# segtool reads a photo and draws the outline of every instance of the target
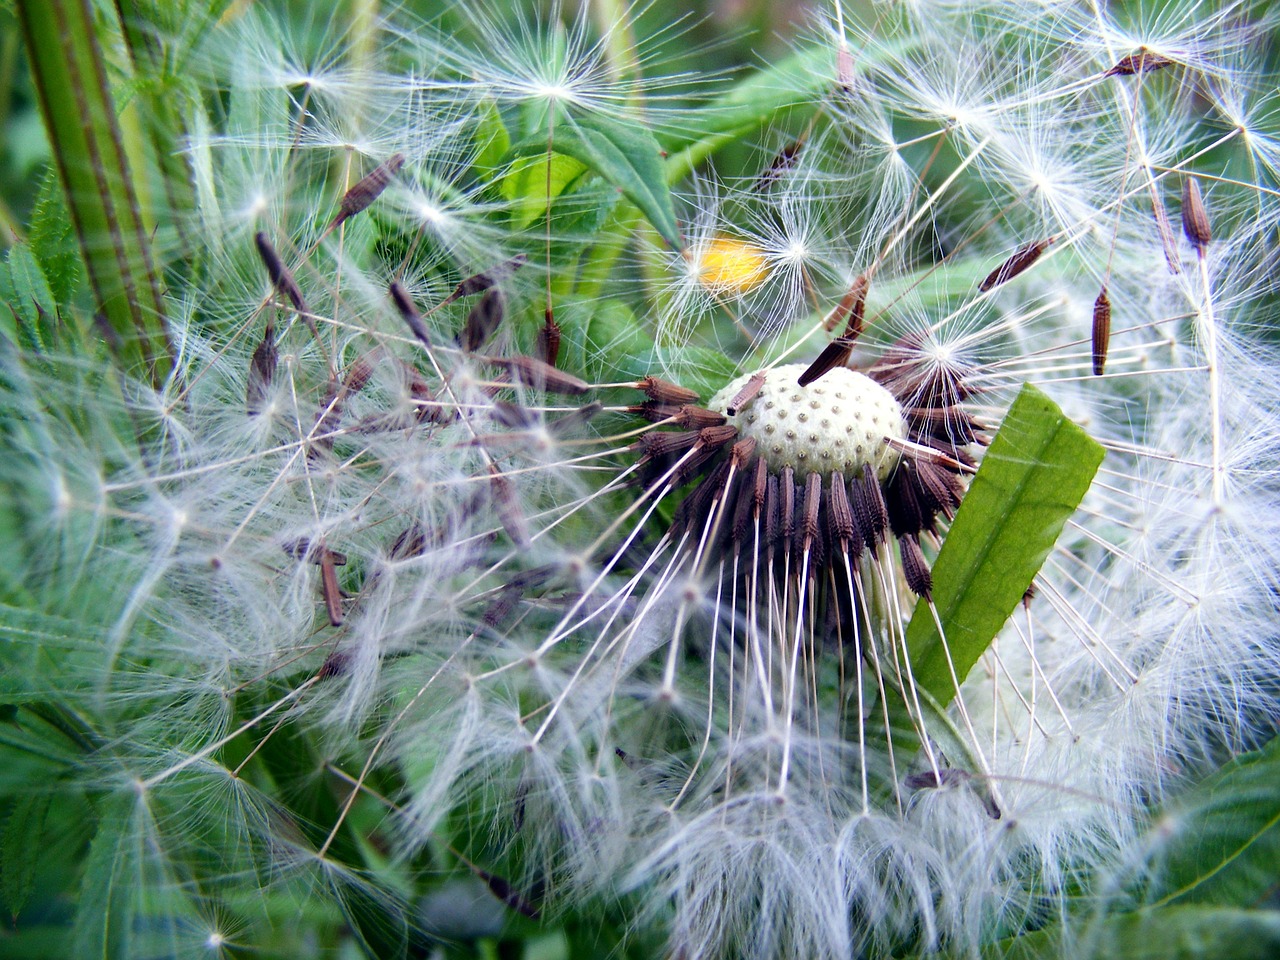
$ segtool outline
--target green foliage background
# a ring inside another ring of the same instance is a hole
[[[226,836],[215,805],[240,799],[197,776],[166,799],[173,809],[193,810],[190,843],[159,877],[144,840],[166,809],[145,810],[93,775],[125,735],[88,711],[77,671],[107,639],[91,612],[116,584],[78,584],[75,601],[88,615],[67,617],[67,596],[51,604],[26,570],[31,525],[25,490],[11,488],[0,505],[0,706],[0,953],[13,958],[92,956],[415,957],[437,949],[445,956],[534,960],[659,956],[662,938],[628,926],[628,902],[592,903],[544,922],[505,911],[503,932],[473,941],[433,941],[416,927],[417,904],[459,866],[436,853],[396,863],[385,852],[383,810],[374,801],[359,801],[329,850],[333,866],[293,883],[253,875],[254,852],[238,849],[243,838]],[[1228,760],[1219,773],[1151,816],[1151,842],[1159,845],[1161,870],[1122,878],[1104,902],[1079,902],[1077,914],[988,947],[989,956],[1048,957],[1072,953],[1119,957],[1266,957],[1280,954],[1280,748],[1274,740],[1265,750]],[[105,263],[83,258],[44,124],[19,21],[20,3],[0,8],[0,308],[0,352],[35,364],[56,353],[86,360],[84,377],[102,391],[116,390],[115,363],[162,378],[167,367],[159,289],[144,281],[126,304],[114,249]],[[561,152],[622,190],[626,203],[600,226],[613,234],[583,267],[578,295],[592,295],[633,230],[652,230],[676,245],[680,236],[665,188],[714,152],[722,175],[749,174],[759,167],[758,132],[802,125],[790,112],[814,92],[785,38],[788,22],[803,12],[763,0],[695,7],[686,34],[657,43],[667,70],[689,70],[690,133],[666,138],[667,167],[644,168],[626,132],[571,121],[556,141]],[[99,57],[118,81],[112,90],[87,89],[89,105],[139,175],[104,185],[138,220],[125,238],[127,271],[154,279],[150,239],[162,234],[175,252],[165,277],[172,291],[199,262],[175,215],[190,207],[180,153],[182,100],[200,95],[184,86],[183,69],[131,22],[198,31],[228,6],[122,0],[117,6],[54,0],[25,31],[33,44],[62,44],[51,24],[64,14],[84,17],[63,48],[70,59]],[[279,819],[306,844],[321,841],[343,795],[320,771],[325,755],[303,732],[284,728],[262,746],[244,776],[275,803],[259,815]],[[619,364],[638,363],[626,376],[643,376],[645,351],[653,349],[622,303],[600,322],[620,327]],[[660,36],[673,16],[666,4],[656,3],[633,14],[637,37]],[[508,201],[528,197],[535,217],[545,205],[541,175],[504,183]],[[378,11],[375,0],[346,0],[331,15],[358,24]],[[92,316],[98,307],[132,352],[114,358]],[[466,9],[409,2],[406,12],[462,21]],[[569,354],[584,371],[591,351],[569,321]],[[248,721],[271,700],[262,692],[236,704],[236,717]],[[932,624],[912,624],[913,648],[928,653]],[[225,760],[232,767],[260,741],[228,743]],[[313,29],[312,4],[297,2],[297,30]],[[722,94],[712,110],[699,83],[710,74]],[[0,367],[10,393],[24,391],[13,363]],[[0,410],[0,439],[24,427]],[[374,774],[371,787],[394,795],[390,774]],[[1087,461],[1094,455],[1081,435],[1070,459]],[[986,544],[958,561],[962,571],[982,561]],[[207,931],[228,921],[226,942],[208,943]],[[59,143],[81,126],[84,117],[68,115]],[[1051,544],[1063,520],[1037,521]],[[973,660],[984,650],[997,623],[974,641]],[[85,413],[86,430],[119,430]],[[1006,499],[983,507],[996,516],[1014,509]],[[949,697],[947,676],[933,677],[940,701]],[[546,142],[534,139],[525,153],[535,161]],[[1011,581],[1004,591],[1016,600],[1025,588]],[[308,676],[301,672],[280,682],[299,686]],[[73,100],[52,109],[76,112]]]

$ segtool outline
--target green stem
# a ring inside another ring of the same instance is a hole
[[[108,77],[106,58],[95,27],[94,12],[89,0],[17,0],[16,9],[42,113],[97,303],[119,342],[119,359],[127,372],[139,367],[155,386],[162,383],[172,368],[160,282],[155,272],[137,185],[121,131]],[[111,12],[103,30],[118,31],[120,26]]]

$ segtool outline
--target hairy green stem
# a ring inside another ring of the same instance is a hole
[[[136,176],[122,133],[108,76],[107,62],[90,0],[16,0],[16,10],[42,112],[97,304],[115,337],[117,354],[125,371],[140,372],[155,385],[161,384],[172,369],[160,281],[155,271]],[[106,33],[120,30],[113,13],[101,27]]]

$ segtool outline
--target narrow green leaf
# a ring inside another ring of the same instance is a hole
[[[1189,905],[1141,910],[1064,928],[1057,926],[1003,941],[984,950],[982,956],[988,960],[1054,960],[1061,957],[1104,958],[1108,960],[1269,960],[1280,955],[1280,910],[1247,910]]]
[[[44,851],[44,827],[52,795],[42,790],[32,790],[17,798],[6,821],[0,852],[0,897],[11,918],[16,919],[26,904],[30,894],[35,873]]]
[[[648,131],[633,125],[629,126],[599,115],[566,116],[555,126],[553,150],[576,159],[616,187],[641,210],[660,235],[677,251],[683,247],[666,178],[661,147]],[[515,149],[518,156],[530,156],[547,147],[536,140],[527,140]]]
[[[132,956],[130,945],[133,930],[134,901],[131,889],[138,879],[133,821],[134,810],[132,798],[120,797],[108,803],[99,822],[86,859],[75,923],[76,956],[111,959]]]
[[[84,278],[72,222],[55,171],[49,170],[42,181],[32,214],[29,238],[31,249],[48,283],[54,304],[63,305],[68,304]]]
[[[162,381],[170,368],[163,296],[151,256],[149,233],[110,85],[107,58],[99,38],[92,5],[79,0],[17,0],[16,9],[44,119],[95,297],[117,338],[120,358],[127,367],[142,367],[154,383]],[[114,7],[99,8],[99,14],[109,10],[107,28],[114,24]]]
[[[1157,876],[1157,894],[1163,902],[1197,903],[1230,906],[1256,906],[1280,886],[1280,736],[1261,749],[1235,758],[1209,778],[1167,804],[1154,823],[1162,862],[1152,867]]]
[[[1025,385],[1012,405],[960,507],[933,568],[933,598],[945,635],[944,644],[927,604],[917,604],[907,634],[915,681],[945,706],[956,694],[947,655],[960,682],[987,648],[1024,595],[1070,517],[1083,498],[1103,457],[1103,448],[1064,415],[1052,400],[1032,385]]]
[[[28,350],[42,351],[48,344],[53,332],[51,328],[56,309],[53,293],[40,265],[27,243],[17,243],[10,249],[5,267],[9,281],[4,291],[7,301],[3,308],[7,316],[0,318],[0,330],[12,330],[15,343]]]

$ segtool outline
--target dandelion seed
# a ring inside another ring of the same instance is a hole
[[[494,268],[465,278],[455,288],[438,306],[443,307],[461,298],[490,290],[521,268],[527,260],[527,254],[518,254]]]
[[[551,308],[546,308],[543,327],[538,331],[536,346],[536,352],[541,360],[551,366],[555,367],[559,356],[562,332],[554,318],[554,314]]]
[[[1197,180],[1193,177],[1186,177],[1183,182],[1182,203],[1182,224],[1185,235],[1196,247],[1201,256],[1212,241],[1212,233],[1207,213],[1204,206]]]
[[[1111,332],[1111,304],[1104,285],[1096,299],[1093,308],[1093,318],[1091,338],[1092,348],[1092,370],[1095,376],[1102,376],[1105,367]]]
[[[267,325],[263,338],[255,349],[251,359],[246,384],[246,408],[249,416],[255,416],[262,412],[267,400],[274,379],[278,361],[278,351],[272,326]]]
[[[1124,56],[1103,74],[1104,77],[1140,74],[1161,70],[1173,65],[1173,60],[1152,50],[1143,49],[1135,53]]]
[[[502,322],[505,314],[504,297],[496,287],[487,290],[482,298],[469,313],[458,341],[461,348],[466,351],[473,352],[480,349],[489,339]]]
[[[291,271],[285,266],[278,253],[267,237],[265,232],[259,231],[255,236],[255,243],[272,283],[279,292],[287,297],[300,317],[308,324],[314,334],[318,335],[311,312]]]
[[[1019,249],[983,280],[979,285],[980,292],[986,292],[1015,278],[1034,264],[1053,241],[1053,237],[1048,239],[1031,243]]]
[[[349,189],[340,200],[339,210],[327,229],[331,231],[353,216],[367,209],[388,187],[407,159],[403,153],[395,153]]]

